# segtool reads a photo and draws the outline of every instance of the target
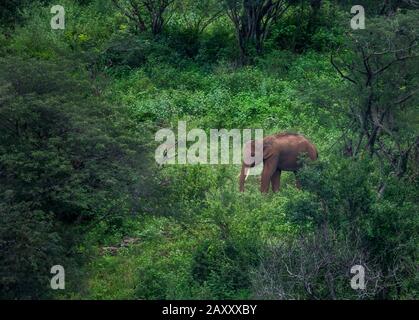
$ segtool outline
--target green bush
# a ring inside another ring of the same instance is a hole
[[[417,261],[417,239],[411,236],[418,228],[418,219],[413,217],[418,208],[414,200],[412,186],[404,185],[398,180],[389,181],[390,189],[382,197],[374,187],[377,178],[372,166],[373,162],[368,158],[360,160],[332,158],[328,161],[322,161],[309,165],[299,173],[304,191],[290,197],[285,207],[285,216],[298,231],[296,235],[275,245],[269,245],[265,256],[255,274],[253,292],[258,297],[278,299],[328,299],[332,298],[391,299],[398,297],[411,297],[415,295],[414,287],[418,284],[415,275],[415,261]],[[356,292],[349,287],[351,277],[348,271],[356,264],[362,264],[366,269],[367,290]],[[396,188],[399,193],[399,202],[393,198]]]
[[[199,245],[194,254],[191,273],[194,280],[208,291],[210,296],[206,298],[219,299],[247,298],[249,294],[250,278],[249,268],[254,265],[256,259],[254,254],[258,248],[251,246],[253,245],[230,240],[224,241],[218,241],[216,239],[205,241]]]
[[[17,58],[1,59],[0,68],[0,88],[2,96],[0,111],[0,194],[2,201],[2,224],[11,230],[0,234],[5,262],[14,259],[15,250],[20,258],[30,263],[16,264],[16,273],[28,274],[31,265],[34,273],[52,267],[48,263],[52,260],[64,260],[50,247],[64,249],[59,244],[55,229],[57,224],[81,224],[97,219],[107,220],[112,229],[122,222],[122,217],[140,210],[138,199],[147,189],[142,188],[149,176],[147,156],[142,155],[147,135],[145,131],[141,133],[122,110],[110,107],[100,99],[93,96],[86,79],[76,76],[62,60],[60,64],[35,60],[24,60]],[[13,279],[14,287],[2,281],[2,295],[20,297],[39,297],[46,284],[41,282],[25,287],[25,278]],[[7,280],[11,268],[2,270],[2,280]],[[25,236],[11,236],[20,229]],[[26,247],[27,255],[19,252],[21,246]],[[33,224],[24,224],[29,218],[33,216]],[[46,260],[44,251],[49,251],[51,256]]]

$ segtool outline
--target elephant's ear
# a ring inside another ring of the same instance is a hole
[[[273,150],[272,143],[268,141],[263,143],[263,160],[266,160],[273,156]]]

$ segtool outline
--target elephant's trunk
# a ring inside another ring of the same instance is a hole
[[[248,177],[250,173],[250,168],[249,168],[244,165],[242,165],[242,167],[241,171],[239,185],[240,183],[240,192],[244,192],[244,184]]]

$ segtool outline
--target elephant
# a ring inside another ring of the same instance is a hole
[[[263,159],[258,159],[255,156],[255,148],[259,144],[254,141],[247,142],[243,150],[243,161],[241,170],[239,183],[240,187],[240,192],[244,192],[244,184],[248,177],[251,167],[254,167],[263,162],[263,169],[261,177],[261,182],[260,191],[267,194],[271,183],[273,192],[278,192],[280,188],[280,177],[282,171],[291,171],[296,174],[302,165],[299,157],[305,154],[312,160],[317,160],[318,154],[316,147],[306,138],[303,135],[291,133],[279,133],[263,138]],[[297,178],[297,188],[301,187]]]

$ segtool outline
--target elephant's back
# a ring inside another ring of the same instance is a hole
[[[281,167],[280,169],[293,171],[299,169],[299,158],[302,154],[306,154],[312,160],[316,160],[318,156],[316,147],[304,136],[299,134],[289,133],[282,133],[275,135],[275,140],[278,145],[279,153],[279,163]]]
[[[304,136],[304,135],[296,133],[290,133],[284,132],[286,133],[279,133],[275,135],[272,136],[274,139],[280,142],[285,143],[290,143],[305,144],[310,145],[314,147],[314,146],[309,140],[309,139]]]

